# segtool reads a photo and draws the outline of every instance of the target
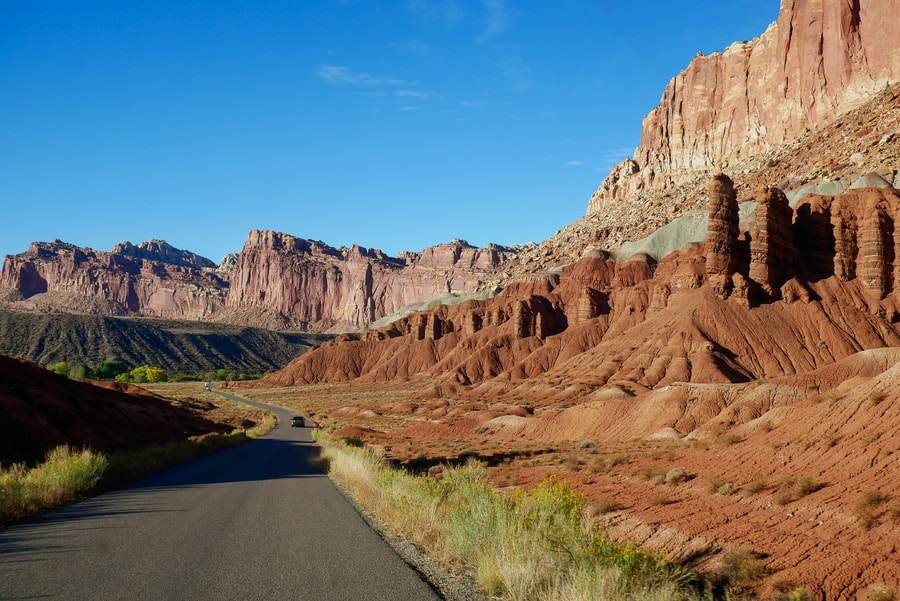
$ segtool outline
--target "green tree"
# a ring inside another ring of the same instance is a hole
[[[69,377],[83,379],[90,379],[94,377],[94,372],[89,366],[84,363],[78,363],[69,369]]]
[[[114,379],[121,374],[125,374],[129,371],[129,367],[125,362],[118,359],[114,359],[109,361],[102,361],[98,363],[95,369],[95,374],[98,379]]]
[[[163,382],[168,380],[167,373],[161,368],[144,365],[135,368],[126,374],[121,374],[115,377],[116,381],[135,383],[148,383]]]
[[[67,376],[69,375],[69,367],[67,361],[61,361],[55,364],[48,364],[47,369],[56,373],[60,375]]]
[[[226,369],[216,369],[216,380],[235,380],[235,373]]]

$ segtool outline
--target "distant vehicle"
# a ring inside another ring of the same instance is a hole
[[[305,423],[304,418],[301,416],[294,416],[291,420],[291,427],[304,427]]]

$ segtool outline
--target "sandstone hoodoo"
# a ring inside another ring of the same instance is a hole
[[[735,382],[813,369],[863,349],[898,344],[900,337],[895,327],[898,303],[895,222],[900,216],[900,193],[891,189],[860,189],[835,197],[809,196],[793,210],[779,189],[757,190],[754,229],[739,233],[736,194],[728,176],[718,175],[710,186],[708,235],[705,243],[674,252],[657,263],[642,254],[618,265],[609,254],[586,257],[554,275],[509,285],[497,298],[439,307],[401,319],[386,327],[323,345],[269,378],[272,383],[283,384],[355,380],[386,381],[399,377],[443,379],[467,385],[496,380],[514,382],[541,377],[550,383],[575,378],[595,388],[620,378],[651,388],[678,381]],[[783,348],[785,356],[769,356],[756,349]],[[811,339],[823,343],[809,349]],[[601,358],[608,353],[619,359]]]

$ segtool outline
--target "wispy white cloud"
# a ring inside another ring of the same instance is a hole
[[[394,91],[394,95],[399,98],[405,98],[414,99],[425,100],[434,96],[434,94],[429,92],[405,89],[403,89]]]
[[[613,167],[623,161],[628,157],[632,157],[635,149],[635,147],[619,147],[621,148],[607,149],[601,154],[597,169],[597,171],[605,173],[609,172]]]
[[[374,75],[364,72],[355,71],[347,67],[328,65],[321,65],[317,73],[318,77],[330,83],[337,85],[349,84],[364,87],[379,87],[390,86],[394,87],[408,85],[407,83],[401,80],[380,76]]]
[[[529,90],[534,87],[534,82],[531,76],[530,70],[518,57],[511,57],[498,62],[497,68],[501,76],[508,86],[514,90],[519,91]]]
[[[415,89],[416,83],[354,70],[345,66],[322,65],[317,72],[318,77],[331,84],[341,86],[352,86],[358,88],[365,96],[373,98],[394,98],[405,103],[428,100],[434,98],[440,98],[438,93]],[[400,109],[405,110],[411,110],[410,104],[406,104]]]
[[[579,167],[584,166],[584,162],[576,160],[572,160],[567,163],[568,166],[577,167]]]
[[[489,41],[501,34],[509,30],[511,26],[511,21],[508,7],[505,0],[483,0],[483,5],[486,10],[485,27],[478,39],[481,43]]]
[[[448,24],[453,25],[461,21],[465,16],[466,12],[462,5],[456,0],[407,0],[406,4],[408,8],[431,19],[439,20]]]

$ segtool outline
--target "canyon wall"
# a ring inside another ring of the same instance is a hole
[[[428,248],[420,253],[403,253],[401,258],[389,257],[380,251],[354,246],[349,249],[336,249],[322,243],[296,238],[283,233],[256,230],[251,232],[234,268],[225,310],[218,319],[278,329],[304,329],[339,332],[361,328],[408,305],[425,302],[445,294],[471,294],[514,251],[497,247],[475,248],[460,240]]]
[[[60,312],[117,316],[147,316],[168,318],[201,319],[224,308],[228,282],[210,270],[78,247],[57,241],[52,243],[34,242],[25,253],[5,257],[0,277],[0,298],[3,308],[12,310]]]
[[[500,389],[546,387],[582,382],[589,389],[622,379],[650,389],[676,382],[743,382],[762,377],[815,369],[865,348],[900,345],[900,259],[900,192],[894,189],[857,189],[838,196],[809,195],[793,210],[780,189],[763,187],[748,194],[756,204],[750,228],[740,232],[735,188],[727,175],[716,175],[707,194],[710,219],[705,243],[688,245],[657,262],[643,254],[618,264],[609,253],[591,252],[556,275],[534,276],[510,285],[495,298],[432,308],[361,335],[348,335],[314,349],[266,380],[273,385],[361,380],[376,381],[418,377],[443,384],[472,386],[473,394],[497,395]]]
[[[342,332],[362,328],[408,305],[427,302],[443,295],[463,295],[475,292],[515,250],[495,246],[475,248],[460,240],[424,249],[421,253],[404,252],[398,259],[360,246],[337,249],[325,244],[270,231],[251,231],[240,255],[228,255],[218,267],[206,258],[174,248],[159,239],[136,245],[124,242],[107,253],[60,242],[32,244],[27,252],[6,257],[0,277],[0,307],[8,310],[58,312],[119,316],[146,316],[181,319],[200,319],[277,329]]]
[[[673,78],[665,88],[659,106],[643,119],[640,145],[632,156],[615,167],[590,199],[588,213],[602,210],[606,205],[652,187],[662,189],[688,181],[699,173],[710,174],[748,158],[766,155],[808,131],[824,127],[845,112],[859,106],[888,85],[900,81],[900,0],[856,0],[852,2],[812,0],[782,0],[779,17],[762,35],[750,41],[734,43],[723,52],[695,58],[686,69]]]

